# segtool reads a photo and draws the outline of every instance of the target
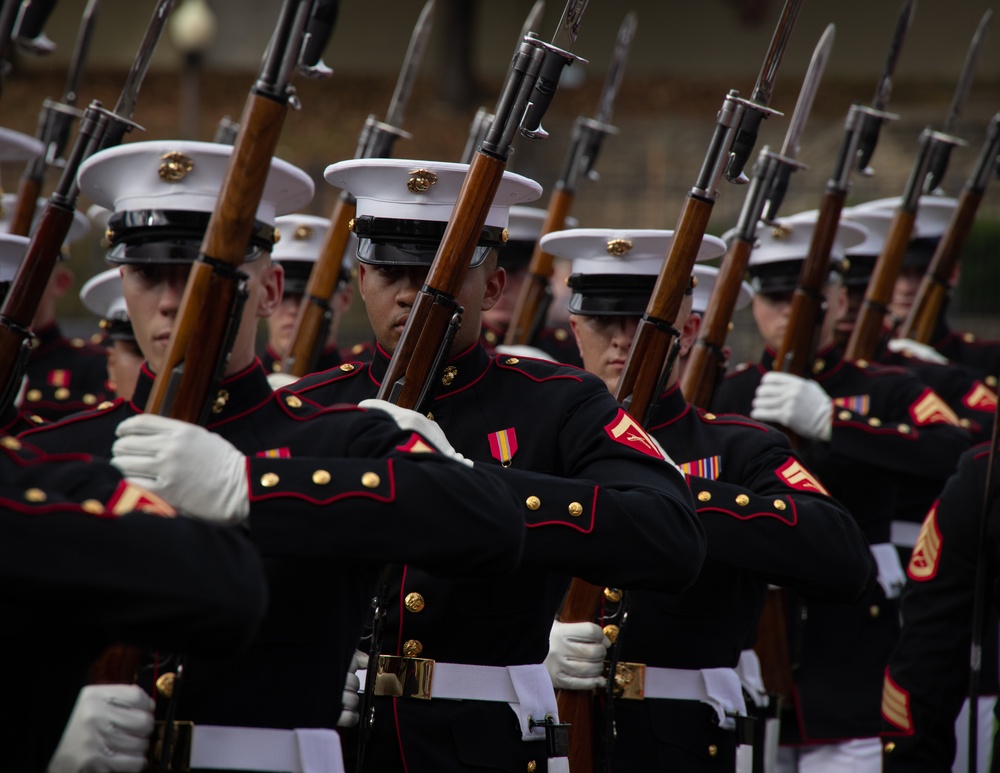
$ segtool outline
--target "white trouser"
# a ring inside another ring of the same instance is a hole
[[[997,700],[997,696],[983,696],[978,699],[977,768],[978,773],[985,773],[989,772],[992,756],[992,747],[995,731],[993,710]],[[952,770],[956,773],[967,773],[968,769],[969,713],[969,702],[967,698],[955,723],[956,753]]]
[[[848,740],[842,743],[809,747],[782,747],[779,752],[778,763],[778,773],[882,773],[882,748],[879,739],[874,738]]]
[[[193,730],[190,764],[192,768],[215,770],[265,771],[283,773],[345,773],[339,736],[336,731],[322,728],[289,730],[275,729],[196,725]]]

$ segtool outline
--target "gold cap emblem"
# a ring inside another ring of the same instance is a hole
[[[787,239],[791,234],[793,230],[791,226],[775,224],[772,227],[770,232],[773,239],[780,241]]]
[[[410,179],[407,182],[407,189],[413,193],[424,193],[429,190],[431,186],[437,183],[438,178],[436,174],[426,169],[418,169],[410,171]]]
[[[298,240],[309,240],[314,234],[314,229],[307,225],[302,224],[297,226],[293,235],[293,239]]]
[[[621,257],[633,247],[633,243],[627,239],[614,239],[607,242],[607,253],[615,257]]]
[[[194,164],[193,160],[189,157],[177,151],[172,151],[161,156],[161,163],[158,170],[159,177],[166,182],[172,183],[181,181],[187,174],[193,170]]]

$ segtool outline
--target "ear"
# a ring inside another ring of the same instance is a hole
[[[680,340],[680,348],[679,357],[686,357],[690,351],[696,340],[700,330],[701,320],[701,316],[690,312],[685,320],[681,333]]]
[[[358,276],[359,293],[363,303],[365,300],[365,280],[367,271],[365,263],[360,263],[358,267],[359,271]]]
[[[582,359],[583,352],[580,340],[580,336],[578,330],[579,318],[575,315],[570,315],[569,319],[570,327],[574,336],[579,353]]]
[[[497,268],[486,277],[484,297],[481,309],[485,311],[492,309],[499,300],[506,285],[506,271],[502,268]]]
[[[260,283],[262,290],[257,306],[257,317],[264,318],[272,316],[280,304],[283,296],[284,288],[284,271],[282,265],[275,263],[270,263],[261,270]]]

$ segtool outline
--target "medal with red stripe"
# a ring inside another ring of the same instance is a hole
[[[256,453],[256,458],[290,458],[291,456],[289,447],[281,447],[260,451]]]
[[[71,373],[69,370],[63,369],[56,369],[49,371],[47,378],[49,385],[58,388],[68,388],[70,383]]]
[[[500,431],[489,434],[488,438],[492,457],[499,461],[503,467],[509,467],[513,457],[517,451],[518,447],[515,429],[512,427]]]
[[[721,468],[721,456],[717,455],[697,460],[681,463],[679,466],[683,474],[713,480],[717,480],[719,476]]]

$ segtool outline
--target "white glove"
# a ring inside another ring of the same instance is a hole
[[[299,380],[298,377],[282,372],[271,372],[266,377],[268,382],[273,391],[283,388]]]
[[[612,642],[604,635],[601,627],[593,623],[563,623],[554,620],[550,633],[548,653],[544,661],[554,687],[558,689],[585,690],[602,687],[606,684],[606,678],[602,675],[606,653]]]
[[[249,514],[249,489],[247,481],[246,458],[231,444],[220,436],[197,425],[151,414],[142,414],[126,419],[118,425],[116,432],[119,439],[114,443],[112,462],[127,479],[159,495],[180,510],[192,516],[223,524],[240,523]]]
[[[48,766],[48,773],[106,773],[114,771],[138,772],[145,768],[149,738],[154,726],[154,702],[142,689],[134,685],[92,685],[82,688],[55,753]]]
[[[779,424],[806,438],[829,441],[832,431],[833,402],[829,396],[815,381],[777,371],[770,371],[764,374],[753,399],[750,417],[759,421]]]
[[[368,658],[367,653],[355,650],[346,678],[342,696],[342,711],[337,722],[337,727],[355,727],[359,722],[360,696],[359,698],[360,680],[357,674],[358,669],[367,667]]]
[[[497,355],[513,356],[537,359],[551,362],[555,362],[554,358],[546,352],[536,347],[527,345],[497,345],[494,350]]]
[[[894,353],[900,353],[906,356],[911,356],[917,359],[939,364],[948,364],[948,359],[932,347],[928,345],[910,339],[902,338],[893,338],[887,344],[887,348]]]
[[[474,466],[473,462],[467,459],[455,450],[438,424],[425,416],[415,411],[401,407],[384,400],[370,398],[359,402],[358,406],[365,409],[377,409],[388,413],[396,422],[401,429],[415,431],[427,440],[444,455],[470,467]]]

